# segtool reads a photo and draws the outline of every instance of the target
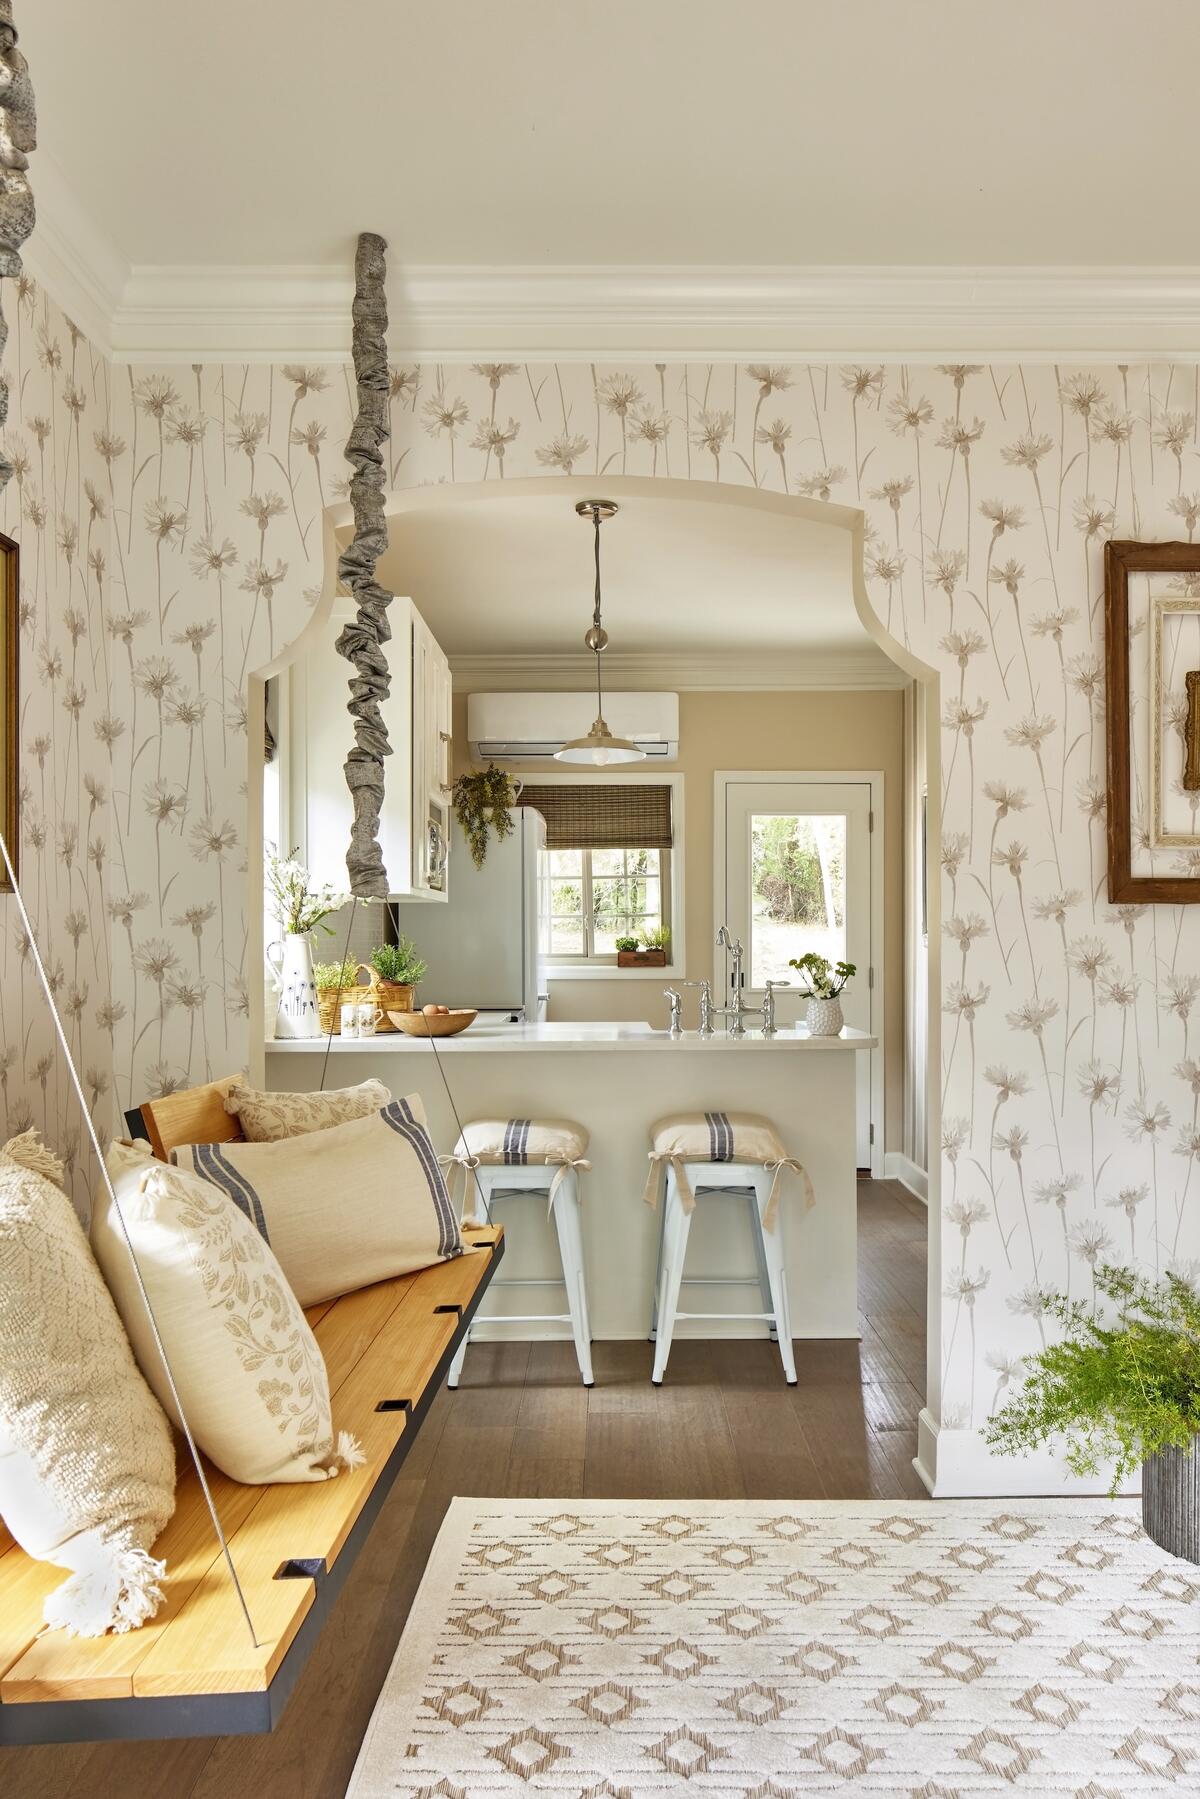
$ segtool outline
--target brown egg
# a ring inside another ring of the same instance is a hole
[[[435,1009],[438,1016],[449,1016],[449,1008],[443,1005],[438,1005]]]
[[[432,1002],[423,1006],[422,1010],[424,1015],[429,1016],[436,1016],[442,1008]]]

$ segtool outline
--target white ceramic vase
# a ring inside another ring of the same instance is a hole
[[[841,1033],[844,1023],[843,1012],[839,998],[823,998],[812,996],[808,1002],[806,1022],[810,1036],[835,1036]]]
[[[279,988],[274,1031],[275,1038],[288,1040],[311,1039],[321,1036],[310,939],[307,934],[288,933],[283,940],[267,946],[267,955]]]

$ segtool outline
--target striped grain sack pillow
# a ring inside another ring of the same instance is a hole
[[[174,1163],[219,1187],[265,1238],[302,1305],[306,1306],[394,1276],[418,1270],[462,1253],[462,1239],[418,1096],[391,1101],[370,1115],[336,1126],[272,1142],[238,1142],[184,1146],[171,1152]]]

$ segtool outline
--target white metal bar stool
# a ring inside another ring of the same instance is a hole
[[[561,1278],[508,1276],[494,1281],[494,1286],[565,1287],[567,1311],[517,1315],[497,1314],[497,1322],[530,1324],[559,1323],[570,1325],[583,1385],[593,1386],[590,1325],[584,1264],[580,1172],[587,1169],[588,1132],[572,1122],[527,1120],[477,1121],[466,1125],[452,1157],[442,1159],[451,1171],[462,1168],[465,1184],[465,1212],[480,1206],[490,1222],[495,1205],[507,1198],[530,1191],[545,1193],[556,1233],[562,1271]],[[450,1367],[447,1386],[457,1388],[471,1334],[468,1329]]]
[[[783,1169],[794,1170],[801,1178],[806,1206],[814,1200],[806,1170],[786,1154],[767,1120],[712,1112],[664,1120],[654,1127],[647,1197],[654,1203],[662,1165],[666,1171],[650,1336],[656,1342],[652,1380],[657,1386],[663,1380],[677,1322],[714,1319],[765,1323],[778,1346],[786,1382],[797,1384],[785,1262],[784,1227],[777,1186]],[[701,1194],[738,1196],[748,1203],[757,1272],[750,1276],[687,1276],[685,1264],[693,1212]],[[716,1312],[682,1311],[678,1302],[683,1285],[736,1286],[745,1284],[758,1287],[762,1311]]]

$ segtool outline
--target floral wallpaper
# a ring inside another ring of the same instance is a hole
[[[1110,535],[1192,539],[1200,522],[1200,371],[1190,366],[986,366],[948,361],[936,366],[753,364],[395,366],[391,383],[392,483],[498,480],[548,472],[687,476],[863,505],[869,525],[867,581],[879,618],[942,676],[943,1174],[942,1424],[978,1428],[1045,1331],[1038,1289],[1055,1284],[1086,1300],[1101,1259],[1189,1267],[1200,1248],[1200,909],[1108,905],[1105,892],[1102,545]],[[104,368],[38,295],[23,300],[11,347],[22,401],[10,448],[21,456],[31,689],[25,751],[27,874],[50,928],[99,1100],[140,1098],[237,1064],[246,1054],[245,729],[244,674],[299,632],[320,589],[320,509],[346,492],[342,448],[353,406],[346,366]],[[58,1102],[29,1059],[7,1102],[20,1113]],[[22,1042],[13,1017],[24,1000],[6,1001],[5,1046]],[[43,344],[46,318],[60,341],[61,365]],[[10,928],[3,955],[20,962]]]
[[[20,544],[20,883],[93,1114],[103,1134],[112,1118],[112,1042],[122,1008],[113,999],[108,912],[112,879],[112,759],[118,728],[110,710],[110,642],[105,630],[111,499],[94,433],[105,431],[110,412],[112,368],[31,279],[21,277],[6,300],[10,329],[4,364],[12,395],[5,444],[15,474],[0,497],[0,529]],[[35,1123],[67,1159],[71,1196],[86,1214],[93,1164],[85,1132],[13,899],[0,893],[0,1112],[6,1137]]]

